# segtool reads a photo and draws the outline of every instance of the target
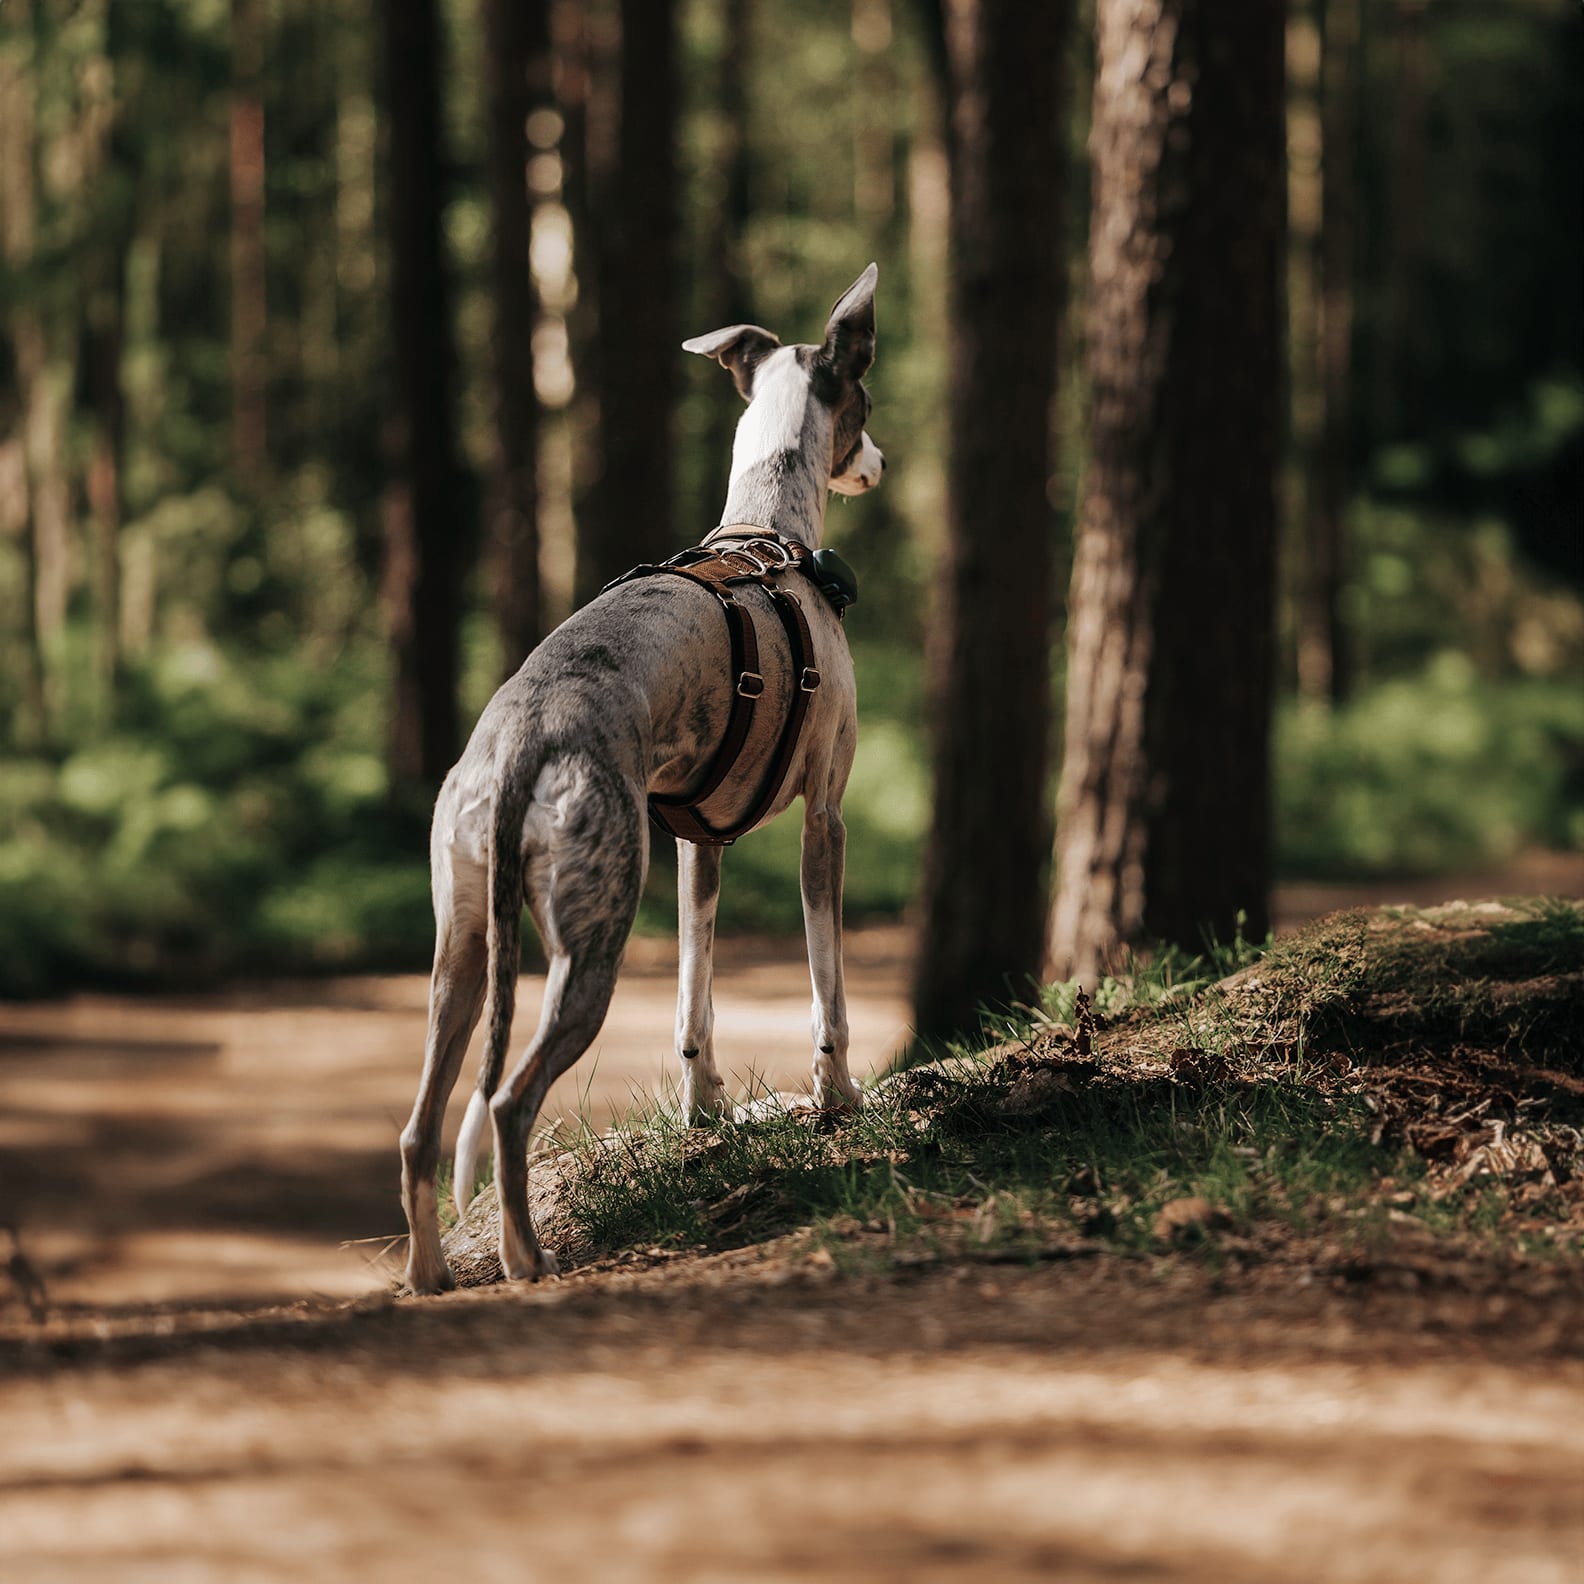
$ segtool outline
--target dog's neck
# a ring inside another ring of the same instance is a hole
[[[720,521],[724,525],[751,524],[804,544],[810,551],[820,547],[830,484],[833,438],[830,414],[810,391],[806,373],[795,361],[790,347],[772,357],[756,382],[755,396],[736,429],[728,496]]]

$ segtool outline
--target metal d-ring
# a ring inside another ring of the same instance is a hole
[[[753,568],[752,576],[761,577],[766,575],[773,569],[758,557],[745,549],[735,548],[719,552],[720,559],[724,562],[731,563],[735,560],[746,562]]]

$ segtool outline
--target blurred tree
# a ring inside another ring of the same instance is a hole
[[[29,310],[25,282],[31,272],[35,237],[34,120],[31,36],[20,33],[0,43],[0,302],[6,311],[0,322],[0,490],[0,535],[15,534],[21,546],[24,572],[18,604],[22,638],[20,738],[36,747],[47,739],[49,723],[41,619],[39,492],[34,485],[30,442],[35,428],[34,415],[42,405],[43,332],[36,313]]]
[[[1092,387],[1091,455],[1072,583],[1065,756],[1058,812],[1057,885],[1050,937],[1054,974],[1094,982],[1121,947],[1148,935],[1198,949],[1207,931],[1228,940],[1246,911],[1249,932],[1262,937],[1268,925],[1274,486],[1281,431],[1280,263],[1284,223],[1283,16],[1264,0],[1099,0],[1092,147],[1094,163],[1089,364]]]
[[[530,262],[532,207],[528,183],[528,118],[548,105],[551,93],[549,0],[484,0],[484,37],[488,132],[486,159],[493,215],[491,286],[494,315],[493,344],[494,405],[488,493],[489,555],[495,619],[501,645],[503,675],[512,675],[543,634],[539,570],[538,487],[539,402],[534,383],[534,336],[539,307]]]
[[[1351,690],[1353,660],[1344,608],[1349,572],[1348,513],[1352,484],[1352,358],[1357,172],[1355,131],[1360,23],[1359,0],[1316,0],[1292,8],[1287,25],[1289,164],[1289,315],[1292,430],[1299,473],[1289,536],[1293,554],[1287,582],[1295,608],[1295,674],[1300,689],[1308,696],[1343,703]]]
[[[1390,113],[1391,137],[1388,153],[1386,222],[1390,235],[1386,251],[1381,346],[1376,363],[1375,415],[1385,435],[1398,434],[1421,427],[1420,377],[1423,350],[1417,343],[1420,322],[1415,303],[1423,281],[1428,143],[1427,95],[1433,66],[1428,33],[1429,0],[1402,0],[1385,13],[1389,57],[1395,64]]]
[[[1300,609],[1298,615],[1297,679],[1305,694],[1342,704],[1352,689],[1353,661],[1344,604],[1349,573],[1348,508],[1352,485],[1352,357],[1355,232],[1357,83],[1360,21],[1359,0],[1318,0],[1308,32],[1317,34],[1311,91],[1319,103],[1313,131],[1318,134],[1313,189],[1319,202],[1306,201],[1302,227],[1294,220],[1295,245],[1308,253],[1303,265],[1312,308],[1301,327],[1295,314],[1293,331],[1312,337],[1311,346],[1291,350],[1294,364],[1312,372],[1312,386],[1300,395],[1313,410],[1293,413],[1307,467],[1303,493]],[[1302,25],[1295,13],[1290,28]]]
[[[1042,967],[1050,831],[1047,810],[1049,663],[1055,520],[1048,496],[1061,276],[1059,246],[1062,185],[1060,68],[1069,13],[1066,3],[1006,7],[991,0],[946,0],[943,33],[950,183],[950,460],[947,546],[940,607],[932,634],[934,805],[923,878],[924,925],[914,986],[915,1026],[927,1037],[969,1028],[983,1002],[1019,992]]]
[[[571,456],[570,501],[575,530],[573,605],[582,602],[583,528],[594,509],[592,499],[603,463],[601,448],[599,276],[602,251],[601,225],[609,204],[616,150],[619,33],[613,0],[552,0],[552,30],[556,101],[562,117],[562,194],[572,237],[574,297],[567,314],[568,355],[574,372],[574,391],[567,418]]]
[[[262,79],[266,48],[267,16],[263,0],[231,0],[230,189],[232,456],[239,481],[255,496],[262,491],[267,460],[267,316],[264,235],[265,207],[265,124]]]
[[[94,599],[94,640],[95,706],[102,725],[116,716],[122,679],[121,605],[126,405],[122,379],[129,253],[135,236],[140,160],[135,143],[141,124],[136,87],[142,63],[131,47],[130,0],[106,0],[103,15],[103,51],[85,76],[83,114],[88,166],[85,185],[96,191],[84,265],[79,380],[91,425],[86,485],[90,517]]]
[[[440,85],[442,79],[441,38],[436,0],[390,0],[382,9],[385,52],[386,123],[389,142],[392,341],[395,366],[387,442],[392,479],[384,501],[385,553],[383,600],[395,662],[390,745],[392,779],[400,787],[438,786],[454,760],[458,745],[458,655],[462,581],[475,538],[470,525],[458,520],[451,303],[441,232],[446,189]]]
[[[1360,41],[1360,0],[1324,0],[1324,40],[1322,62],[1322,201],[1318,361],[1324,408],[1314,517],[1311,532],[1315,563],[1308,647],[1313,657],[1307,690],[1342,704],[1352,691],[1354,669],[1344,603],[1350,565],[1348,508],[1352,487],[1352,358],[1355,232],[1357,79]]]
[[[752,155],[749,137],[748,85],[752,51],[750,0],[722,0],[722,44],[717,68],[714,109],[719,121],[719,168],[722,194],[707,216],[702,246],[702,263],[712,296],[709,315],[711,326],[725,326],[754,320],[747,286],[746,233],[752,214]],[[717,513],[724,503],[731,448],[739,413],[732,404],[718,400],[711,401],[704,445],[711,469],[700,504],[702,514]],[[700,529],[714,524],[700,520]]]
[[[662,559],[676,550],[673,516],[673,417],[679,373],[677,314],[680,219],[676,153],[679,87],[676,0],[620,0],[620,79],[616,156],[607,190],[600,197],[594,246],[599,325],[593,360],[599,416],[597,466],[578,526],[576,589],[579,603],[592,597],[608,580],[640,561]]]

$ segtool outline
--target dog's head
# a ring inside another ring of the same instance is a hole
[[[766,453],[792,445],[806,447],[814,436],[830,438],[830,489],[845,495],[860,495],[880,482],[885,460],[864,429],[872,403],[862,380],[873,362],[875,341],[874,294],[879,271],[873,262],[834,304],[821,345],[783,345],[777,336],[757,325],[735,325],[683,342],[684,349],[717,359],[732,375],[738,391],[750,408],[739,429],[733,471],[745,461],[744,450],[757,448]]]

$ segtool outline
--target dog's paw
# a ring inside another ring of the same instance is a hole
[[[456,1286],[455,1277],[448,1264],[442,1259],[437,1266],[431,1265],[421,1266],[412,1261],[408,1263],[404,1277],[405,1286],[410,1293],[417,1296],[428,1296],[454,1290]]]
[[[815,1104],[821,1108],[848,1109],[860,1109],[864,1103],[864,1093],[860,1086],[846,1073],[832,1071],[816,1060],[813,1084]]]
[[[558,1277],[561,1273],[559,1262],[550,1250],[541,1248],[531,1252],[525,1250],[508,1252],[504,1247],[501,1251],[501,1264],[506,1279],[512,1281],[537,1281],[546,1277]]]
[[[732,1117],[734,1109],[724,1083],[718,1076],[712,1082],[702,1077],[684,1085],[680,1097],[680,1113],[684,1126],[704,1126],[714,1121]]]

